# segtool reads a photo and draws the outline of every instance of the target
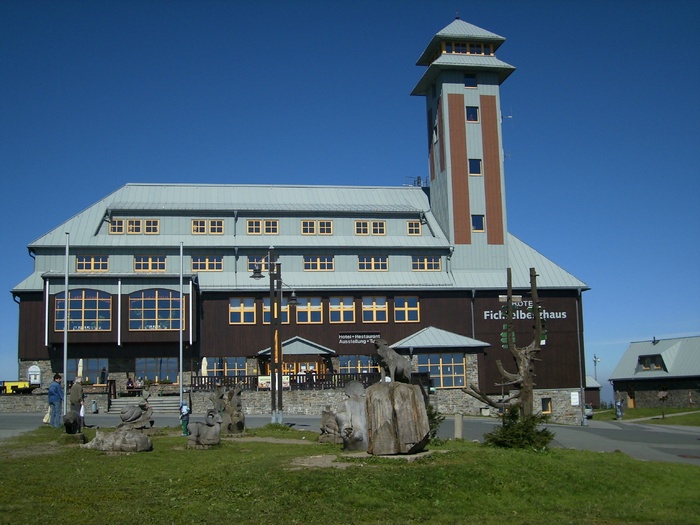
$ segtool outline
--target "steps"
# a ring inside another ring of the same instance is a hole
[[[180,406],[179,396],[150,396],[148,402],[153,409],[153,414],[179,414]],[[141,398],[139,397],[122,397],[110,400],[110,404],[108,413],[115,414],[119,414],[124,407],[138,404]]]

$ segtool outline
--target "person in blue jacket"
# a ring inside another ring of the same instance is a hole
[[[54,380],[49,387],[48,392],[48,400],[50,408],[50,425],[54,427],[61,427],[62,408],[64,397],[63,390],[61,384],[61,374],[54,374]]]

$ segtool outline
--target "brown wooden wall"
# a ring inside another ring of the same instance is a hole
[[[112,303],[112,329],[108,331],[70,331],[68,335],[68,348],[69,358],[99,357],[154,357],[175,356],[179,355],[179,333],[175,331],[136,331],[132,332],[128,330],[129,306],[128,295],[122,298],[122,318],[124,325],[122,332],[122,346],[118,346],[117,319],[118,302],[114,296]],[[49,316],[48,347],[44,345],[44,310],[43,293],[23,294],[20,303],[18,354],[20,359],[48,359],[54,357],[57,352],[63,354],[64,331],[54,331],[55,321],[55,295],[49,296]],[[184,336],[183,340],[185,347],[189,347],[189,319],[186,319]],[[193,314],[195,324],[192,337],[196,347],[198,330],[197,321],[199,315]],[[185,315],[189,315],[188,296],[185,296]]]
[[[582,325],[579,308],[579,321],[577,325],[576,293],[540,292],[541,306],[554,317],[546,321],[548,335],[546,344],[538,356],[541,360],[535,364],[536,388],[576,387],[580,386],[579,360],[579,339],[583,334],[578,332]],[[515,372],[514,360],[508,349],[501,348],[501,334],[505,320],[488,318],[491,312],[499,312],[502,305],[495,294],[490,297],[477,297],[475,309],[476,338],[492,344],[484,354],[479,356],[479,379],[481,388],[493,394],[500,394],[500,387],[494,386],[503,380],[496,369],[496,360],[500,359],[506,371]],[[533,337],[533,321],[529,319],[515,320],[516,338],[516,346],[525,346],[531,342]],[[515,309],[525,315],[527,311],[524,305]],[[585,372],[585,360],[582,355],[581,364]],[[580,349],[583,353],[583,344],[581,339]]]
[[[480,99],[481,111],[481,122],[483,142],[483,153],[487,238],[488,244],[504,245],[503,194],[501,183],[501,147],[499,137],[499,118],[496,103],[496,97],[491,95],[482,95]]]
[[[472,299],[463,292],[426,292],[414,294],[410,292],[383,293],[369,292],[356,294],[356,324],[328,324],[328,294],[304,294],[324,297],[324,323],[319,325],[297,325],[292,315],[292,322],[281,327],[281,340],[299,336],[329,348],[341,355],[369,355],[375,352],[372,344],[339,344],[339,333],[376,333],[391,344],[426,327],[431,326],[484,341],[492,345],[479,356],[479,379],[481,387],[493,394],[500,394],[500,387],[494,386],[502,381],[497,371],[495,361],[501,358],[507,370],[513,371],[513,360],[508,351],[501,348],[500,337],[504,320],[497,318],[501,307],[496,293],[478,294],[474,302],[474,329],[472,333]],[[260,350],[270,347],[270,326],[262,324],[262,295],[257,298],[258,325],[228,325],[228,304],[231,293],[204,293],[199,308],[199,327],[194,346],[190,349],[186,335],[184,353],[186,359],[202,357],[254,357]],[[541,305],[554,317],[547,321],[548,339],[536,367],[536,388],[579,387],[579,341],[582,318],[576,319],[576,292],[541,292]],[[118,347],[115,332],[69,333],[69,338],[69,358],[88,357],[177,357],[179,350],[179,338],[177,332],[150,333],[134,332]],[[49,347],[44,346],[43,308],[42,294],[23,295],[20,308],[19,358],[23,360],[40,359],[59,359],[62,355],[62,333],[50,332],[52,341]],[[389,319],[393,317],[393,296],[419,295],[420,299],[420,323],[361,323],[361,295],[386,295],[389,302]],[[532,320],[516,320],[517,342],[522,347],[532,340]],[[580,365],[585,367],[585,358]]]
[[[454,229],[454,244],[471,244],[471,223],[469,195],[468,168],[468,162],[466,144],[466,121],[464,96],[459,94],[448,94],[449,129],[450,141],[450,159],[452,171],[452,198]]]
[[[419,295],[421,322],[417,323],[361,323],[361,295],[356,296],[355,323],[328,324],[328,295],[310,293],[305,295],[323,297],[324,324],[295,324],[293,311],[290,317],[292,322],[281,326],[281,337],[283,341],[296,336],[302,337],[331,349],[342,355],[366,355],[374,352],[374,346],[367,344],[339,344],[339,333],[377,333],[389,343],[393,343],[428,326],[432,326],[468,336],[471,329],[471,301],[454,293],[449,296],[432,293],[414,294],[410,292],[379,293],[375,291],[364,294],[387,296],[389,304],[389,318],[393,319],[393,296]],[[206,294],[202,308],[203,314],[201,321],[201,351],[203,356],[255,356],[259,351],[270,347],[270,325],[261,323],[262,297],[257,298],[258,325],[228,325],[228,307],[230,294]]]

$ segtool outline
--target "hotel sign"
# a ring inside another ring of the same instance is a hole
[[[339,332],[339,344],[370,344],[374,342],[374,340],[380,338],[381,334],[378,332]]]

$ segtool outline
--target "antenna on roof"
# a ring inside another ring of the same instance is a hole
[[[424,182],[421,176],[413,177],[408,176],[405,178],[408,178],[412,180],[411,186],[419,187],[423,187],[424,186]]]
[[[456,11],[455,19],[458,20],[460,19],[459,11]]]

